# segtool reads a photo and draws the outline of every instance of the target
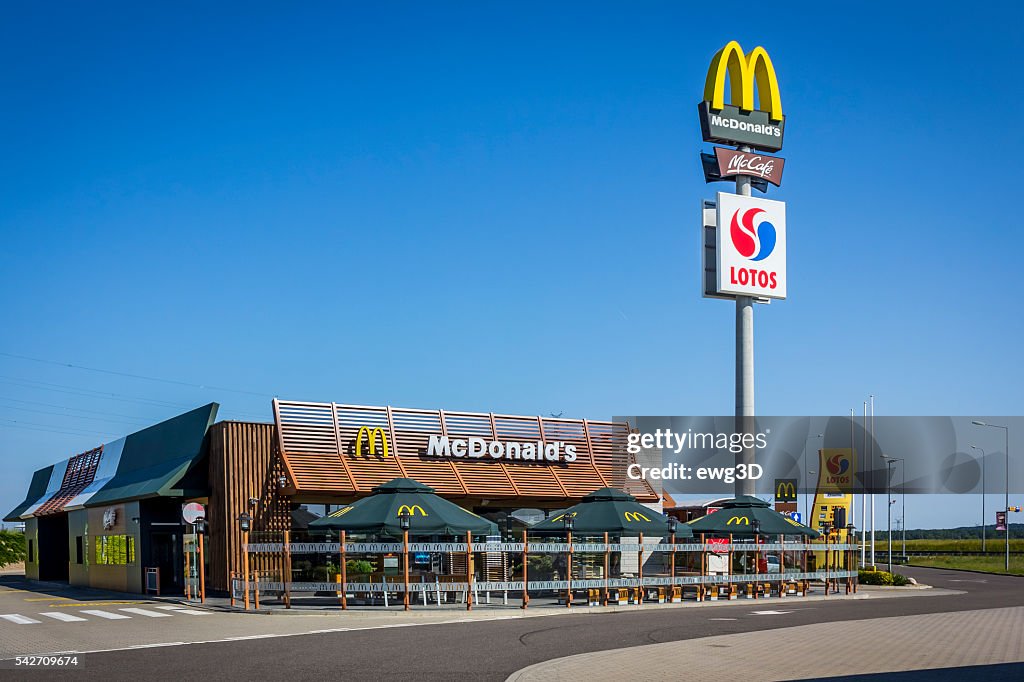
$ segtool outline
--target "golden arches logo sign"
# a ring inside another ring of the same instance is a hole
[[[407,513],[410,517],[418,514],[425,517],[428,516],[423,507],[417,504],[418,505],[401,505],[398,510],[397,516],[401,516]]]
[[[779,121],[783,119],[782,106],[777,77],[772,61],[763,47],[757,46],[746,56],[737,41],[731,41],[714,55],[706,77],[704,99],[712,104],[710,108],[720,110],[725,106],[724,98],[726,75],[728,75],[730,83],[731,104],[745,111],[755,110],[754,102],[755,98],[754,88],[756,83],[760,110],[767,112],[772,120]]]
[[[355,456],[358,457],[362,456],[362,447],[364,439],[364,434],[368,445],[368,452],[371,456],[376,454],[377,437],[379,436],[382,447],[382,457],[389,457],[389,444],[385,430],[381,427],[377,427],[361,426],[358,431],[355,442]]]
[[[703,101],[698,105],[704,141],[748,146],[765,151],[776,151],[782,148],[784,121],[780,89],[774,65],[766,50],[759,46],[746,54],[737,41],[730,41],[713,56],[706,76]],[[728,78],[729,102],[726,101],[726,82]]]
[[[648,516],[641,512],[635,511],[624,511],[624,519],[628,522],[638,522],[642,520],[648,522],[652,521]]]
[[[750,525],[750,521],[749,517],[745,516],[735,516],[727,519],[726,525]]]
[[[797,479],[776,479],[775,498],[776,502],[793,502],[797,501]]]

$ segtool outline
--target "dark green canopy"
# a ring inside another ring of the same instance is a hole
[[[533,526],[529,531],[540,533],[565,533],[564,517],[570,514],[573,518],[573,532],[581,535],[610,533],[620,535],[638,535],[642,533],[649,536],[662,537],[669,535],[668,517],[637,502],[633,496],[614,488],[603,488],[586,495],[581,502]],[[691,537],[691,532],[685,524],[679,524],[676,533],[677,539]]]
[[[688,527],[696,534],[704,533],[715,534],[753,535],[755,520],[759,525],[759,534],[763,536],[780,535],[804,535],[812,538],[820,536],[818,532],[793,520],[786,516],[772,509],[769,503],[752,496],[740,496],[723,503],[721,510],[706,515],[700,518],[687,522]]]
[[[396,478],[373,489],[370,495],[309,524],[310,529],[353,531],[397,536],[402,534],[400,515],[404,511],[410,515],[410,535],[464,535],[467,531],[477,535],[496,535],[498,531],[495,524],[436,495],[434,489],[410,478]]]

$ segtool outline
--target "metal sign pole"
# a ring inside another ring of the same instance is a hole
[[[753,296],[736,296],[736,405],[736,430],[741,433],[754,433],[754,331]],[[754,479],[748,477],[735,480],[735,495],[754,495],[755,491]],[[742,175],[736,175],[736,194],[751,197],[751,177]],[[736,455],[735,464],[745,464],[747,469],[756,460],[754,447],[745,448]],[[739,146],[738,151],[750,152],[751,148],[747,146]]]
[[[203,533],[200,531],[197,538],[198,542],[198,559],[199,583],[198,587],[199,591],[200,602],[205,604],[205,567],[204,548]]]

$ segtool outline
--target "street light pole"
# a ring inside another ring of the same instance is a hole
[[[870,509],[871,539],[871,566],[876,565],[875,550],[875,504],[873,486],[873,474],[874,468],[873,464],[874,450],[874,395],[869,395],[870,403],[870,436],[868,444],[869,456],[869,461],[871,465],[872,491],[870,497],[871,511]]]
[[[902,458],[896,458],[882,453],[881,456],[886,462],[887,469],[886,478],[887,525],[888,525],[887,535],[888,549],[888,572],[892,574],[892,538],[891,511],[894,500],[891,499],[891,480],[893,472],[892,467],[898,462],[904,462],[904,489],[905,487],[905,460]],[[905,534],[905,518],[904,520],[904,536]]]
[[[985,450],[975,445],[971,445],[970,448],[981,451],[982,473],[982,492],[981,496],[982,518],[982,526],[981,530],[982,536],[982,552],[986,552],[986,507],[985,500],[986,494],[985,471],[985,460],[986,454]]]
[[[972,424],[980,426],[1003,429],[1005,438],[1005,456],[1006,460],[1005,467],[1005,494],[1004,507],[1008,515],[1009,505],[1009,458],[1008,435],[1008,426],[1004,426],[991,424],[981,421],[973,420]],[[1009,573],[1009,528],[1010,526],[1008,516],[1005,525],[1005,572]]]
[[[902,548],[901,553],[903,557],[906,557],[906,522],[905,513],[906,491],[906,463],[904,459],[902,464],[901,473],[901,496],[902,500],[901,521]]]
[[[808,501],[809,487],[808,476],[809,472],[807,464],[807,444],[811,438],[822,438],[824,434],[817,434],[812,436],[808,436],[805,440],[804,453],[803,453],[805,493],[804,492],[805,511],[806,517],[805,524],[811,527],[812,510]]]

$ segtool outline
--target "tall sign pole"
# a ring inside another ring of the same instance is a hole
[[[735,411],[737,432],[752,433],[754,429],[755,403],[754,390],[754,301],[752,296],[736,296],[736,347],[735,390],[736,400]],[[748,478],[735,480],[735,496],[755,494],[755,480]],[[751,193],[751,177],[737,174],[735,183],[737,195],[749,197]],[[736,464],[754,464],[756,459],[754,447],[744,449],[736,455]],[[750,148],[742,145],[738,151],[749,152]]]
[[[739,433],[755,433],[754,352],[754,303],[786,298],[786,232],[784,203],[752,197],[752,187],[766,193],[768,184],[780,185],[785,160],[761,152],[782,149],[784,121],[777,79],[771,59],[761,46],[746,54],[735,40],[730,42],[713,56],[707,75],[703,101],[698,105],[703,141],[734,145],[735,150],[716,147],[713,154],[701,154],[706,183],[735,179],[735,194],[718,193],[714,234],[702,233],[704,254],[703,297],[733,299],[736,311],[735,338],[735,430]],[[757,449],[752,445],[735,454],[736,472],[752,471]],[[735,495],[754,495],[757,481],[749,476],[735,476]],[[726,80],[728,76],[730,101],[726,103]]]

